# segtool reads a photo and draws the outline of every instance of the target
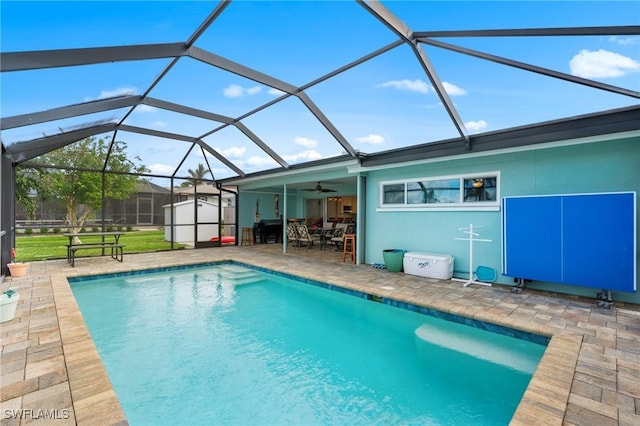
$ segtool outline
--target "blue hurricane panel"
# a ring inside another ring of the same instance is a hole
[[[560,199],[556,197],[515,197],[503,199],[503,274],[507,276],[553,282],[560,282],[562,278],[561,225],[561,218]]]
[[[563,196],[563,232],[565,243],[563,248],[564,274],[563,282],[588,287],[631,292],[636,290],[635,283],[635,198],[633,193],[621,193],[617,194],[599,194],[580,196]]]
[[[631,292],[636,291],[636,204],[635,193],[603,193],[503,198],[503,274],[507,276],[593,288]]]

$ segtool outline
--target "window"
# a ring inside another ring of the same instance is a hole
[[[464,197],[463,202],[497,201],[497,177],[482,177],[480,178],[468,178],[464,179]]]
[[[396,204],[405,204],[404,198],[405,194],[404,184],[389,184],[387,185],[383,185],[383,204],[387,205]]]
[[[406,183],[407,191],[407,204],[440,204],[457,203],[460,197],[460,183],[459,179],[444,179],[442,180],[432,180],[409,182]]]
[[[380,183],[380,210],[431,210],[442,209],[495,210],[499,209],[499,192],[498,188],[499,172],[481,173],[481,174],[425,178],[400,181],[384,182]]]

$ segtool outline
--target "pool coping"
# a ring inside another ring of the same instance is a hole
[[[372,301],[371,297],[400,304],[408,304],[438,312],[485,323],[548,338],[547,346],[535,372],[511,420],[511,424],[529,425],[541,422],[546,425],[561,424],[566,410],[579,351],[582,340],[581,336],[556,335],[547,327],[527,325],[517,328],[513,321],[479,313],[471,317],[462,314],[454,309],[448,311],[401,297],[390,298],[385,290],[377,294],[369,289],[365,291],[357,286],[322,282],[312,278],[237,261],[232,259],[210,261],[120,272],[72,277],[52,276],[52,282],[58,282],[53,286],[56,304],[61,303],[65,307],[59,315],[60,329],[63,345],[70,350],[67,365],[76,418],[80,424],[89,419],[95,420],[96,402],[100,412],[108,408],[110,420],[116,419],[115,425],[127,420],[85,323],[78,324],[82,317],[68,279],[82,281],[105,276],[134,275],[157,271],[185,270],[189,268],[221,264],[235,264],[292,278],[305,284],[318,285],[331,290],[351,293]],[[78,363],[72,354],[79,349],[90,354]]]
[[[550,337],[546,350],[512,419],[511,424],[637,424],[640,419],[640,391],[637,387],[640,369],[640,305],[616,303],[612,310],[602,310],[591,299],[529,290],[513,295],[507,286],[471,286],[463,288],[452,281],[430,279],[376,269],[363,265],[321,262],[307,254],[299,256],[268,252],[262,245],[248,248],[205,249],[183,252],[179,257],[172,253],[139,254],[128,256],[125,264],[87,258],[71,269],[64,260],[33,262],[26,278],[8,278],[9,285],[21,293],[16,319],[1,324],[2,374],[2,409],[28,410],[32,407],[68,409],[71,414],[67,421],[61,420],[55,424],[128,424],[72,293],[67,277],[185,265],[199,265],[213,260],[239,262],[312,280],[319,279],[336,286],[426,307],[437,310]],[[30,422],[11,421],[7,424],[26,424]]]
[[[66,276],[59,274],[51,275],[54,299],[57,307],[60,334],[73,404],[74,415],[77,425],[127,425],[128,421],[87,327]]]

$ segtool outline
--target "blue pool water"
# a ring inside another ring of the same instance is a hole
[[[258,425],[293,424],[298,425],[481,424],[508,424],[546,346],[360,298],[235,264],[220,265],[70,281],[76,299],[131,425],[189,424]]]

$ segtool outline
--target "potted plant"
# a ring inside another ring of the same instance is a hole
[[[12,247],[12,256],[11,254],[12,261],[7,266],[9,267],[10,273],[12,277],[20,277],[26,275],[27,270],[29,265],[28,263],[20,262],[16,262],[16,249]]]

